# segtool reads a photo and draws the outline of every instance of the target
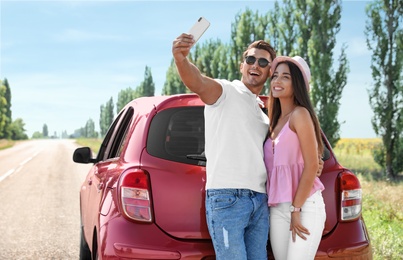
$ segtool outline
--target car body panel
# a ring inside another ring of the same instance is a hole
[[[163,190],[165,192],[152,192],[153,197],[155,220],[156,224],[172,236],[177,238],[192,239],[210,239],[206,223],[204,201],[205,187],[205,167],[189,165],[177,165],[180,163],[171,162],[166,160],[156,159],[145,153],[143,161],[147,161],[147,165],[143,166],[146,171],[150,172],[152,187],[152,191],[159,191]]]

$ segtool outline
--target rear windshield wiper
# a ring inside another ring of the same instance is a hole
[[[200,154],[188,154],[187,157],[189,159],[196,160],[198,161],[198,165],[201,166],[206,166],[206,158],[204,153]]]
[[[189,154],[185,156],[189,159],[197,160],[206,162],[204,161],[206,161],[206,157],[205,157],[204,153],[200,154]]]

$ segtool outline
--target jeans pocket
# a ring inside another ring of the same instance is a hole
[[[236,204],[237,200],[238,200],[237,196],[236,196],[232,194],[218,194],[208,198],[210,202],[212,209],[217,210],[222,209],[229,208]]]

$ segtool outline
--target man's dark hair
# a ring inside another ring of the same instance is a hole
[[[267,50],[265,51],[269,52],[272,59],[273,61],[276,57],[276,52],[272,46],[269,43],[262,40],[258,40],[250,44],[246,50],[243,54],[243,57],[244,59],[247,55],[249,50],[253,48]]]

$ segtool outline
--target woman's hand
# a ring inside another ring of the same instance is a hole
[[[294,243],[296,239],[296,235],[297,235],[303,239],[305,240],[308,239],[304,236],[306,235],[310,235],[309,230],[307,229],[302,225],[300,216],[301,212],[292,212],[291,215],[290,231],[292,231],[292,238]]]
[[[319,165],[318,170],[316,174],[317,177],[320,177],[321,176],[324,164],[324,162],[320,156],[319,157]]]

